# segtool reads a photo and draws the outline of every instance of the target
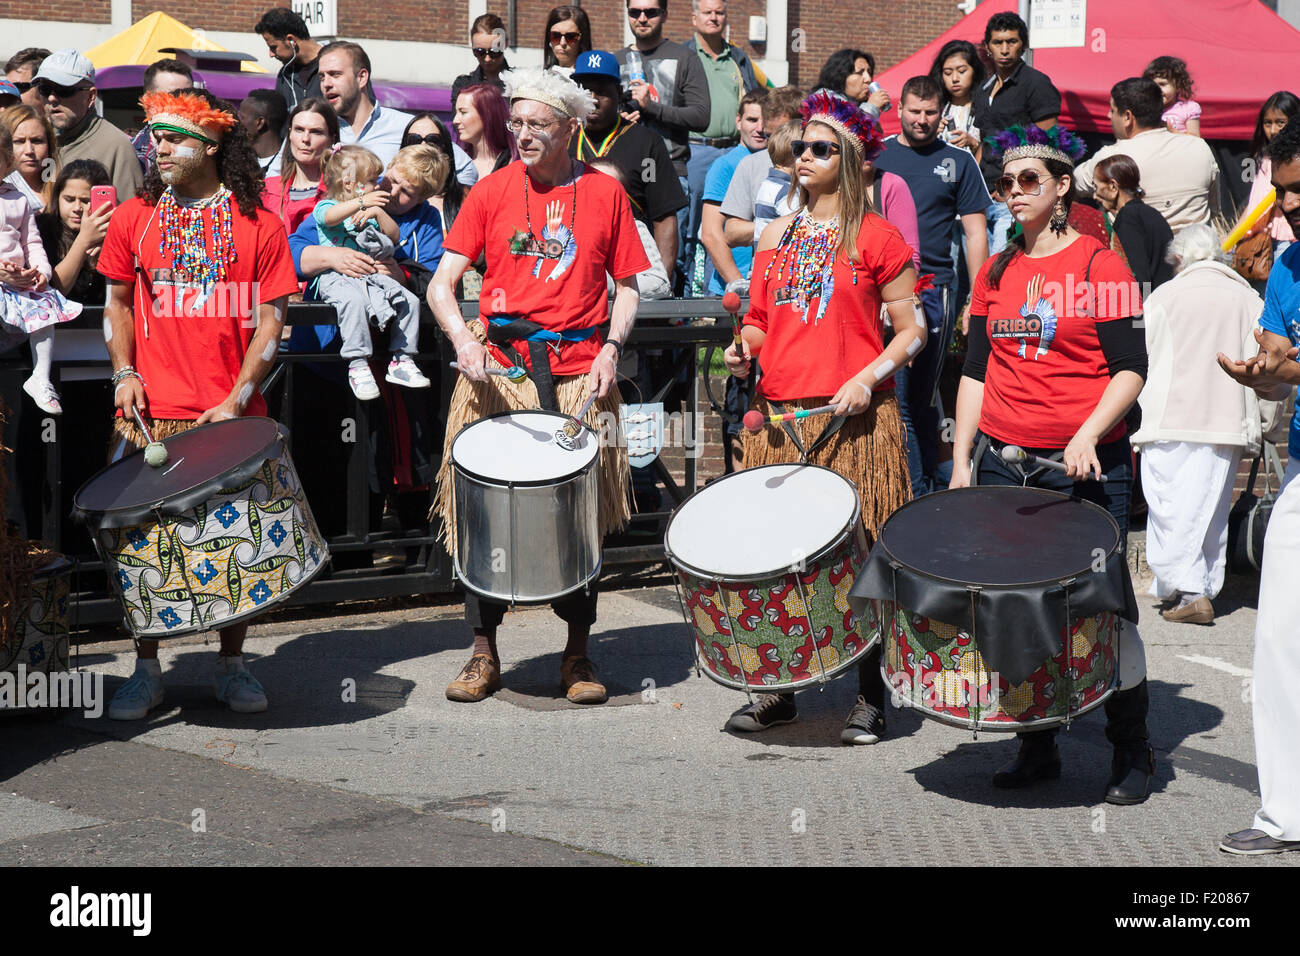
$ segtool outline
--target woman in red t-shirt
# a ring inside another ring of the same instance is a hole
[[[802,103],[803,133],[793,144],[800,211],[770,223],[760,237],[751,279],[749,311],[743,328],[744,356],[728,348],[727,367],[739,378],[748,376],[751,358],[761,358],[762,374],[753,408],[765,415],[834,403],[834,418],[810,418],[789,423],[797,442],[781,427],[771,426],[744,436],[744,466],[805,461],[832,469],[857,484],[864,524],[872,538],[889,514],[910,499],[905,436],[891,375],[924,347],[926,325],[918,320],[912,251],[896,228],[872,211],[862,172],[883,146],[878,126],[844,97],[821,90]],[[879,646],[859,662],[860,695],[841,737],[843,743],[874,744],[885,730]],[[796,718],[794,694],[763,694],[728,722],[728,729],[752,733]],[[882,300],[888,309],[895,335],[886,348],[881,313]]]
[[[998,135],[993,147],[1002,153],[1003,175],[999,187],[1023,233],[982,267],[972,292],[968,353],[958,394],[951,489],[977,485],[1029,485],[1061,491],[1108,509],[1126,543],[1132,480],[1132,457],[1124,418],[1144,385],[1147,363],[1137,283],[1120,258],[1096,239],[1078,234],[1067,222],[1073,195],[1074,164],[1084,146],[1067,130],[1014,127]],[[1144,651],[1135,623],[1122,619],[1119,642],[1120,689],[1106,700],[1107,734],[1115,749],[1106,802],[1132,805],[1145,801],[1155,764],[1146,726],[1148,702]],[[1053,729],[1022,734],[1018,758],[992,778],[995,787],[1016,788],[1059,776],[1061,767]],[[1031,454],[1063,461],[1066,472],[1008,464],[1000,454],[1005,445],[1017,445]]]

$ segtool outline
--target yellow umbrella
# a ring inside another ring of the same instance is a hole
[[[190,28],[174,18],[162,12],[154,12],[146,16],[119,34],[84,52],[96,69],[125,65],[146,65],[173,54],[160,52],[165,47],[226,52],[226,48],[209,40],[202,32]],[[245,62],[240,66],[243,72],[266,73],[265,69],[251,62]]]

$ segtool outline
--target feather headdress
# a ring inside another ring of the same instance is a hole
[[[884,147],[880,128],[873,119],[850,100],[836,93],[823,89],[815,92],[805,99],[799,108],[804,125],[815,121],[829,126],[848,139],[860,159],[870,161],[877,157]]]
[[[506,99],[511,102],[518,99],[534,100],[550,106],[568,117],[583,121],[596,108],[591,93],[568,78],[554,72],[538,68],[509,70],[500,76],[506,87]]]
[[[237,118],[228,111],[215,107],[205,97],[189,92],[172,93],[157,91],[143,95],[140,102],[145,111],[147,121],[153,128],[182,133],[213,145],[217,145],[226,132],[233,128],[238,122]]]
[[[1024,127],[1018,125],[1010,127],[985,140],[1002,164],[1025,158],[1052,159],[1072,167],[1086,152],[1086,145],[1069,130],[1059,124],[1046,131],[1035,125]]]

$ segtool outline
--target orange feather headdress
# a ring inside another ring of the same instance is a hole
[[[239,121],[228,111],[215,107],[203,96],[187,92],[152,92],[144,95],[139,102],[145,110],[147,122],[154,128],[182,133],[214,145]]]

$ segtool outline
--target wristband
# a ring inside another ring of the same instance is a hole
[[[115,372],[111,379],[111,384],[118,386],[126,377],[133,377],[139,380],[143,386],[145,383],[143,378],[133,367],[128,365]]]
[[[607,338],[604,343],[606,345],[611,345],[615,347],[619,359],[623,358],[623,343],[619,340],[615,338]]]

